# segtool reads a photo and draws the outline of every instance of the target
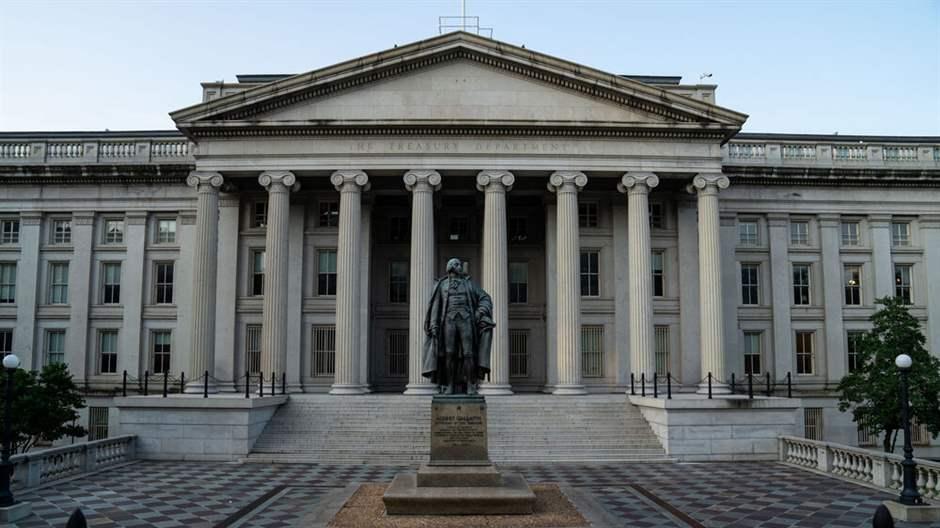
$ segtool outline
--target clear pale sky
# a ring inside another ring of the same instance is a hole
[[[481,25],[494,27],[494,38],[615,73],[683,76],[683,82],[696,83],[703,72],[712,72],[719,104],[750,115],[744,131],[761,132],[909,135],[940,135],[940,0],[847,1],[827,0],[749,1],[467,0],[467,14],[481,16]],[[240,73],[299,73],[438,34],[438,15],[459,15],[460,0],[156,1],[0,1],[0,130],[113,130],[173,128],[168,112],[200,101],[200,81],[232,80]]]

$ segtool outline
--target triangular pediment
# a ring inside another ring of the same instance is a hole
[[[460,31],[262,85],[171,113],[179,128],[189,135],[239,128],[265,129],[268,133],[300,127],[306,130],[364,126],[372,127],[433,126],[441,127],[488,126],[631,128],[706,130],[728,137],[739,130],[747,116],[718,106],[673,93],[661,88]]]

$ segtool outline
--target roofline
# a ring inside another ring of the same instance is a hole
[[[0,131],[0,138],[11,139],[24,139],[31,138],[52,139],[63,138],[61,139],[103,138],[136,138],[163,137],[180,138],[185,136],[178,130],[139,130],[111,131],[106,131]]]
[[[852,135],[830,134],[803,134],[781,133],[745,133],[741,132],[732,137],[731,140],[776,141],[832,142],[837,143],[851,142],[872,143],[940,143],[940,136],[899,136],[877,135]]]

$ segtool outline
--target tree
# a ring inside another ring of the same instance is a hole
[[[843,412],[851,408],[854,421],[860,426],[876,434],[885,433],[883,444],[885,452],[893,452],[897,432],[902,429],[900,402],[900,377],[895,362],[896,355],[906,353],[914,360],[909,376],[911,417],[926,427],[934,438],[940,433],[940,359],[930,355],[924,347],[925,339],[918,321],[910,314],[909,307],[896,297],[885,297],[874,302],[884,307],[871,316],[872,330],[861,335],[857,345],[858,356],[857,369],[843,378],[837,386],[840,394],[839,409]]]
[[[52,442],[66,436],[81,437],[87,434],[86,429],[75,423],[79,416],[77,411],[85,407],[84,399],[75,383],[65,364],[55,363],[45,366],[40,372],[18,369],[14,376],[14,389],[12,402],[13,454],[26,452],[39,441]],[[4,373],[0,390],[0,410],[5,409],[6,399],[6,374]]]

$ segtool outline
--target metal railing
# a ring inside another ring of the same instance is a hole
[[[125,435],[60,447],[57,447],[29,452],[11,457],[11,461],[14,465],[14,485],[23,488],[30,488],[66,478],[91,472],[132,461],[136,458],[135,435]]]
[[[826,442],[787,436],[782,436],[778,438],[779,444],[779,461],[786,464],[819,472],[839,479],[873,486],[892,492],[898,492],[903,488],[901,463],[904,459],[902,455],[873,451],[865,449]],[[922,459],[914,458],[917,465],[917,485],[919,493],[926,499],[940,499],[940,463]]]

